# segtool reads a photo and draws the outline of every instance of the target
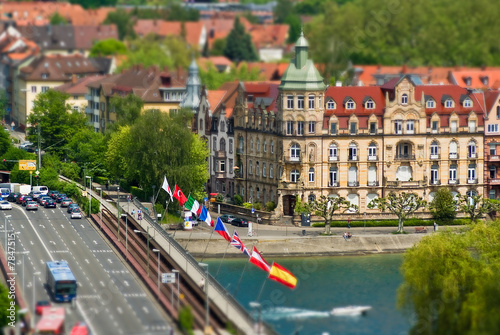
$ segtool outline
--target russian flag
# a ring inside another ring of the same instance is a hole
[[[230,235],[229,232],[220,218],[218,218],[214,230],[215,231],[219,234],[225,239],[229,242],[232,240]]]
[[[235,230],[231,241],[231,245],[242,251],[244,254],[250,257],[250,253],[239,237],[236,230]]]

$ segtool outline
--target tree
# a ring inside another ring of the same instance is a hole
[[[143,100],[134,94],[129,94],[124,97],[118,96],[116,95],[111,98],[110,103],[110,108],[116,111],[117,121],[111,127],[111,129],[117,129],[117,127],[127,125],[132,125],[139,117],[143,108],[144,104]]]
[[[319,198],[312,202],[311,206],[312,212],[316,215],[321,217],[324,219],[325,227],[325,233],[329,235],[330,234],[331,222],[333,217],[336,212],[342,211],[344,212],[350,209],[357,210],[357,206],[353,206],[349,201],[342,197],[327,197],[323,195]]]
[[[0,93],[0,116],[5,123],[5,117],[7,114],[7,110],[9,102],[9,99],[5,90],[1,90]]]
[[[50,24],[53,25],[67,24],[67,20],[61,15],[57,12],[55,12],[50,18]]]
[[[127,37],[135,38],[135,32],[133,28],[133,22],[129,14],[125,10],[120,8],[113,12],[109,12],[103,24],[114,24],[117,26],[119,38],[120,40],[124,40]]]
[[[226,39],[226,47],[224,50],[224,55],[233,61],[237,63],[241,61],[254,61],[258,60],[257,53],[251,39],[251,36],[245,32],[245,28],[241,23],[238,16],[237,18],[236,16],[233,27]]]
[[[220,56],[224,55],[224,51],[226,47],[226,39],[224,38],[220,38],[222,39],[215,39],[212,45],[212,47],[210,51],[210,55],[213,56]]]
[[[0,329],[4,329],[4,327],[6,327],[10,321],[9,317],[10,313],[9,308],[11,307],[10,302],[9,295],[9,291],[7,287],[0,283]],[[15,306],[16,311],[15,311],[14,315],[17,315],[17,306]]]
[[[115,180],[123,178],[130,180],[138,179],[133,170],[131,176],[127,173],[132,170],[128,166],[128,160],[126,154],[127,148],[132,146],[130,134],[130,126],[126,125],[119,128],[111,133],[107,146],[105,157],[107,170],[111,178]]]
[[[306,214],[311,212],[311,205],[309,202],[303,201],[302,201],[300,196],[297,196],[296,198],[294,210],[295,213],[300,215],[302,214]]]
[[[419,208],[423,208],[426,206],[426,202],[420,197],[416,193],[402,192],[399,195],[394,192],[390,192],[387,197],[383,198],[375,198],[368,204],[368,208],[372,209],[375,208],[379,208],[383,213],[387,210],[398,217],[398,228],[397,233],[404,233],[404,221],[416,212]]]
[[[489,199],[483,199],[480,195],[470,194],[460,195],[458,200],[460,205],[460,210],[468,215],[471,223],[475,222],[486,214],[498,210],[497,204]]]
[[[294,14],[291,14],[285,18],[285,23],[289,25],[288,43],[295,43],[299,37],[302,29],[300,17],[299,16]]]
[[[224,83],[236,80],[241,81],[255,81],[261,79],[261,77],[256,67],[249,71],[247,63],[241,63],[239,67],[232,66],[229,73],[225,72],[222,73],[217,70],[213,64],[209,63],[208,62],[206,70],[200,69],[199,75],[201,80],[208,89],[213,90],[217,89]]]
[[[10,134],[6,130],[2,128],[0,131],[0,156],[4,155],[12,146],[10,138]]]
[[[85,115],[72,109],[71,105],[67,104],[66,101],[69,95],[55,90],[48,90],[48,91],[38,94],[33,103],[32,113],[28,116],[28,123],[32,125],[28,129],[28,134],[27,139],[34,143],[37,143],[37,133],[40,129],[40,133],[41,149],[47,148],[47,152],[57,152],[62,153],[64,147],[73,137],[77,132],[86,127],[87,119]]]
[[[429,205],[429,209],[434,218],[443,224],[447,224],[452,223],[456,216],[457,202],[454,198],[452,193],[449,188],[443,187],[438,190],[433,200]]]
[[[488,223],[478,223],[459,234],[449,230],[423,238],[418,244],[406,251],[401,269],[403,276],[403,283],[398,290],[398,306],[406,310],[413,320],[410,334],[498,334],[500,330],[500,320],[498,316],[500,309],[500,272],[498,268],[500,261],[500,255],[496,241],[500,240],[500,221]]]
[[[278,0],[273,12],[274,20],[275,23],[285,23],[285,19],[291,14],[292,14],[293,9],[293,5],[294,5],[292,0]]]
[[[182,7],[178,4],[174,4],[168,9],[166,20],[171,21],[179,21],[184,22],[189,21],[196,22],[200,19],[200,14],[198,10],[191,8]]]
[[[96,42],[92,47],[89,54],[90,57],[108,56],[113,55],[124,54],[127,52],[127,48],[124,43],[115,39],[111,38],[109,39],[101,40]]]
[[[92,129],[85,127],[76,132],[68,142],[68,143],[65,147],[65,155],[68,162],[72,162],[82,166],[85,163],[91,163],[86,169],[97,169],[100,165],[104,170],[104,160],[106,149],[106,144],[104,140],[104,136],[100,133],[97,133]],[[98,171],[97,175],[101,175],[104,171]]]
[[[109,7],[113,7],[117,4],[117,0],[70,0],[69,2],[73,4],[78,4],[87,9],[90,8]]]

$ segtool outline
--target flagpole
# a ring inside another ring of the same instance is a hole
[[[214,232],[214,230],[213,228],[208,241],[204,252],[200,262],[203,262],[204,257],[208,248],[208,246],[211,240],[211,238]]]
[[[223,257],[219,265],[217,272],[215,276],[216,279],[217,277],[219,272],[223,261],[224,261],[226,253],[227,253],[227,250],[230,244],[229,242],[226,247],[225,251],[223,255]]]
[[[237,293],[238,292],[239,288],[241,282],[247,267],[248,263],[250,263],[250,260],[247,261],[249,262],[246,262],[243,270],[241,274],[238,282],[235,288],[235,292],[234,290],[233,295],[235,298]]]
[[[256,300],[257,303],[259,301],[261,296],[263,292],[263,290],[267,280],[267,278],[265,278],[262,285]]]

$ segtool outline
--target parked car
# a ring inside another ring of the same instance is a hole
[[[38,210],[38,204],[34,201],[28,201],[26,204],[26,210]]]
[[[222,222],[226,223],[230,223],[235,219],[237,218],[233,215],[228,214],[224,214],[219,217],[220,218]]]
[[[50,207],[55,208],[56,206],[56,202],[52,199],[47,199],[47,200],[44,205],[45,208],[49,208]]]
[[[81,211],[80,208],[76,208],[72,210],[71,215],[71,219],[77,219],[75,218],[81,219],[82,217]]]
[[[61,207],[67,207],[72,204],[72,200],[70,198],[66,198],[62,200],[61,203]]]
[[[22,206],[26,206],[27,202],[32,201],[33,201],[33,198],[29,196],[25,196],[24,198],[23,196],[22,204],[21,202]]]
[[[25,196],[26,198],[26,195],[20,194],[16,199],[16,203],[18,204],[22,204],[22,202],[24,198]]]
[[[7,200],[11,202],[16,202],[17,197],[21,196],[20,195],[20,193],[16,192],[17,193],[11,192],[7,199]]]
[[[3,210],[12,210],[12,204],[10,202],[6,201],[1,201],[0,204],[0,209]]]
[[[70,213],[76,208],[78,208],[79,210],[79,208],[78,204],[74,203],[73,203],[69,205],[67,209],[67,212]]]
[[[48,196],[41,196],[40,198],[39,196],[38,203],[43,206],[47,200],[52,199]]]
[[[240,227],[248,227],[248,220],[240,218],[236,218],[231,221],[231,223],[232,225]]]
[[[57,203],[60,203],[63,199],[67,198],[67,195],[65,194],[58,194],[55,199]]]
[[[35,310],[37,315],[42,315],[45,308],[49,308],[51,307],[51,303],[48,301],[42,300],[44,301],[38,301],[36,304]]]

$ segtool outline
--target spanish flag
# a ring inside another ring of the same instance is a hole
[[[270,271],[269,278],[278,282],[293,289],[294,289],[297,283],[297,280],[295,276],[289,271],[283,267],[278,264],[273,262],[273,264]]]

